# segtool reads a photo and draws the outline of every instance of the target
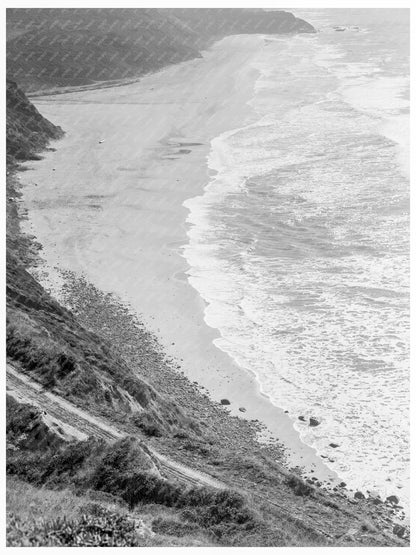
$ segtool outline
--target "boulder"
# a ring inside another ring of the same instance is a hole
[[[339,447],[339,444],[334,443],[330,443],[329,446],[333,448],[335,448]]]
[[[357,499],[365,499],[365,495],[361,492],[360,491],[356,491],[354,495],[354,498]]]
[[[366,532],[375,533],[377,532],[377,528],[370,522],[368,520],[364,520],[361,526],[362,531]]]
[[[242,412],[246,412],[246,409],[243,407],[239,407],[239,411]]]
[[[387,496],[386,501],[396,505],[399,503],[399,499],[396,495],[392,495],[388,497]]]
[[[301,421],[305,422],[305,417],[303,416],[298,416],[298,419]]]
[[[309,426],[314,427],[318,426],[320,423],[320,421],[315,417],[310,417],[309,420]]]
[[[221,399],[220,403],[222,404],[220,405],[230,405],[230,401],[227,399]]]
[[[402,526],[398,524],[395,524],[393,528],[393,533],[399,537],[399,538],[403,538],[404,537],[406,533],[406,529]]]

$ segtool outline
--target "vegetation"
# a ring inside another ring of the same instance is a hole
[[[22,522],[19,516],[12,514],[8,517],[7,534],[8,546],[23,546],[36,547],[40,546],[105,547],[131,547],[144,545],[136,529],[135,521],[122,516],[108,512],[99,516],[95,516],[83,514],[80,518],[72,520],[65,518],[58,518],[45,522]]]
[[[105,415],[125,421],[127,415],[136,415],[135,425],[147,435],[171,434],[180,429],[198,429],[198,425],[185,415],[175,402],[159,394],[152,386],[137,375],[120,356],[111,351],[104,340],[81,326],[73,314],[58,304],[17,261],[10,252],[7,259],[7,356],[18,363],[31,377],[77,404]]]
[[[7,474],[26,480],[36,487],[75,488],[79,493],[91,490],[101,491],[127,503],[130,511],[139,505],[154,504],[175,508],[183,525],[180,535],[203,530],[215,538],[221,539],[227,544],[232,544],[247,532],[260,531],[264,527],[258,515],[249,506],[247,500],[241,494],[227,490],[219,491],[203,488],[184,488],[161,477],[155,465],[135,438],[129,437],[109,445],[103,441],[92,439],[52,447],[42,450],[20,449],[18,445],[10,446],[7,461]],[[12,538],[18,537],[19,532],[27,534],[29,542],[37,541],[46,542],[49,536],[56,545],[70,545],[70,541],[86,541],[81,545],[90,545],[90,541],[105,542],[119,541],[117,533],[110,537],[108,533],[92,540],[91,534],[97,533],[97,522],[86,519],[68,522],[60,518],[40,527],[21,528],[18,516],[11,519]],[[15,411],[17,421],[9,417],[9,429],[18,427],[20,411]],[[126,525],[125,520],[116,521],[116,526],[122,531]],[[106,529],[106,518],[98,524]],[[159,531],[163,530],[163,524],[158,520]],[[30,545],[49,545],[46,543],[30,543]]]
[[[312,494],[315,489],[309,485],[303,480],[295,475],[291,475],[286,482],[292,489],[297,496],[308,496]]]
[[[67,489],[60,490],[34,487],[14,477],[9,477],[7,481],[7,546],[44,546],[48,545],[87,546],[111,545],[118,546],[152,546],[171,545],[183,546],[212,545],[217,542],[211,538],[197,525],[180,523],[178,519],[180,515],[173,509],[166,508],[160,505],[141,505],[133,512],[129,512],[125,506],[113,496],[92,490],[81,494]],[[171,523],[170,529],[162,524]],[[173,529],[177,522],[178,533]]]
[[[286,12],[276,11],[266,13],[262,11],[227,10],[89,9],[32,9],[7,9],[7,73],[27,90],[80,85],[136,77],[172,64],[200,56],[200,51],[216,40],[230,34],[255,33],[313,32],[312,26]]]
[[[62,129],[54,125],[40,115],[37,109],[29,102],[25,94],[19,89],[14,81],[8,79],[6,91],[6,147],[8,159],[25,160],[38,158],[37,153],[45,148],[51,138],[60,138],[63,134]]]

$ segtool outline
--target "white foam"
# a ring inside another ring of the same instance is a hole
[[[189,243],[183,251],[190,265],[189,280],[206,302],[205,321],[221,333],[215,344],[256,375],[262,390],[279,406],[289,411],[304,442],[315,447],[328,463],[353,489],[377,489],[384,495],[396,493],[405,505],[408,482],[408,298],[408,273],[406,247],[402,244],[408,224],[406,213],[394,208],[381,217],[393,186],[400,201],[406,197],[407,185],[392,173],[383,181],[384,172],[393,171],[387,137],[405,151],[406,143],[402,137],[405,81],[379,78],[379,69],[368,63],[348,64],[337,48],[319,48],[319,42],[308,43],[302,38],[283,50],[277,64],[277,49],[267,48],[269,58],[256,65],[261,73],[251,105],[257,112],[258,120],[213,139],[207,165],[216,173],[201,195],[184,203],[189,210]],[[287,254],[303,225],[309,237],[298,245],[306,250],[301,259]],[[252,195],[264,192],[264,214],[257,215],[258,204],[248,204]],[[320,417],[321,425],[313,429],[298,420],[297,415]],[[327,235],[345,250],[328,258]],[[364,249],[366,245],[390,256],[371,257]],[[374,90],[374,99],[361,100],[362,90]],[[328,76],[336,65],[338,90]],[[267,229],[253,236],[252,221]],[[315,79],[308,89],[304,71]],[[234,217],[241,217],[241,228],[230,223]],[[363,245],[363,252],[352,249],[351,244]],[[329,447],[330,442],[341,445],[337,449]],[[378,182],[377,163],[382,171]],[[342,103],[349,105],[344,113]]]

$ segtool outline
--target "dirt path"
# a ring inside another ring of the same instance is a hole
[[[12,396],[18,401],[33,405],[48,413],[50,417],[68,431],[69,435],[81,440],[91,436],[101,438],[107,441],[113,441],[128,435],[123,432],[95,417],[58,396],[44,389],[41,385],[7,364],[7,393]],[[157,461],[158,465],[164,474],[191,485],[204,486],[220,489],[226,489],[227,485],[212,477],[177,462],[156,451],[153,447],[146,445],[146,449]]]

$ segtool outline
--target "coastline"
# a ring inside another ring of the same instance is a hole
[[[62,126],[68,134],[42,161],[25,165],[33,168],[21,174],[24,202],[29,218],[23,229],[34,234],[43,246],[43,256],[48,267],[74,271],[105,292],[115,294],[131,307],[148,329],[155,333],[168,355],[178,361],[186,377],[206,388],[214,402],[229,398],[231,415],[262,422],[285,447],[288,467],[301,466],[322,481],[336,480],[336,475],[327,468],[313,450],[301,442],[290,418],[261,393],[255,377],[239,367],[212,343],[220,335],[204,322],[204,302],[186,279],[187,264],[181,253],[181,246],[187,242],[184,201],[202,192],[210,177],[205,162],[211,139],[249,116],[247,104],[256,72],[240,62],[253,55],[253,40],[261,50],[262,39],[234,37],[216,45],[204,58],[182,63],[145,77],[138,83],[114,89],[106,89],[38,98],[36,104],[48,118]],[[51,272],[51,287],[59,287],[59,273]],[[74,115],[80,111],[83,119],[75,122]]]

